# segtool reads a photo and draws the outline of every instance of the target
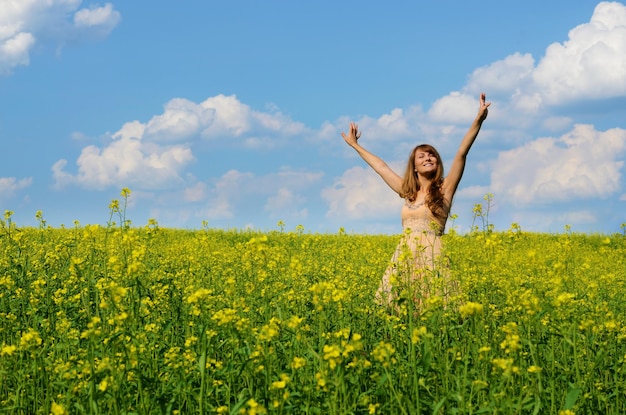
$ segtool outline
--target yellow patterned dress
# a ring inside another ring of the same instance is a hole
[[[441,236],[443,232],[443,226],[434,216],[428,206],[421,202],[411,202],[407,200],[404,204],[401,211],[402,224],[404,232],[401,240],[392,256],[391,263],[385,272],[375,297],[376,303],[384,305],[389,305],[399,299],[412,299],[418,307],[427,298],[437,294],[443,299],[447,299],[451,287],[447,287],[448,283],[448,273],[440,258],[442,246]]]

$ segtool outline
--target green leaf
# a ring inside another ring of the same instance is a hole
[[[565,404],[564,409],[571,409],[574,405],[580,394],[581,390],[580,388],[576,388],[570,387],[565,400]]]

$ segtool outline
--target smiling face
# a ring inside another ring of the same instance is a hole
[[[413,170],[418,175],[428,176],[429,178],[438,179],[443,176],[443,168],[439,154],[436,149],[429,145],[419,145],[414,149],[412,158]]]
[[[438,160],[436,155],[426,149],[427,150],[420,150],[416,151],[414,157],[415,171],[419,174],[427,174],[429,175],[437,171],[438,164]]]

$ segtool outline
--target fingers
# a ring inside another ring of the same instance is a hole
[[[358,126],[356,123],[352,122],[351,121],[350,126],[349,134],[345,134],[344,132],[341,132],[341,136],[345,139],[348,140],[349,137],[353,137],[357,140],[359,139],[361,135],[361,131],[358,131]]]
[[[484,107],[486,108],[490,106],[491,104],[491,102],[485,102],[486,98],[486,94],[483,92],[481,92],[480,95],[480,104],[481,108]]]
[[[362,132],[358,131],[358,126],[356,123],[352,122],[350,124],[350,133],[355,135],[354,136],[358,139],[360,137],[361,133]]]

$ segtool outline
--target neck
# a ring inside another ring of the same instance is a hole
[[[429,178],[425,177],[421,175],[418,175],[418,181],[420,189],[426,192],[429,192],[432,182],[433,181]]]

